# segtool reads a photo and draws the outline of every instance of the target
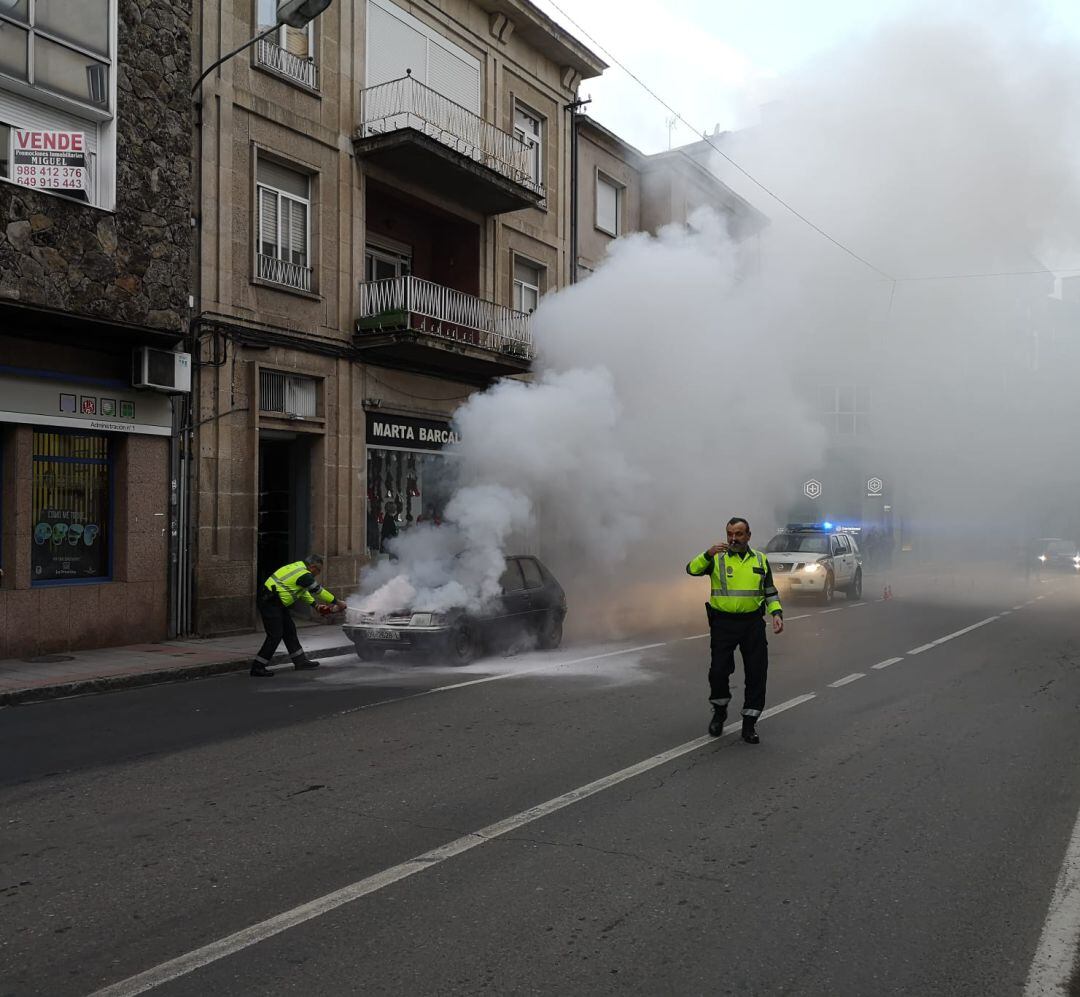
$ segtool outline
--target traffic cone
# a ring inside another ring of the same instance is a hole
[[[893,599],[891,588],[891,586],[886,586],[885,591],[885,598],[887,601]]]

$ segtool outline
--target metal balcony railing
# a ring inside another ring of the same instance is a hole
[[[298,56],[265,38],[259,40],[256,49],[256,56],[258,64],[312,89],[318,89],[318,67],[313,59]]]
[[[257,275],[261,279],[291,288],[307,292],[311,292],[311,284],[312,272],[311,268],[259,253],[257,257]]]
[[[534,354],[529,315],[429,281],[410,276],[360,283],[360,320],[369,320],[366,325],[379,325],[373,320],[384,319],[386,329],[398,325],[440,338],[465,343],[531,360]]]
[[[361,93],[361,135],[385,134],[407,128],[412,128],[542,197],[546,194],[544,184],[532,175],[532,147],[410,76],[365,89]]]

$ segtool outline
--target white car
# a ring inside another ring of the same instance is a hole
[[[863,571],[862,558],[856,539],[849,534],[817,525],[790,524],[772,538],[764,549],[772,571],[774,583],[784,596],[811,596],[823,604],[830,604],[836,591],[843,591],[849,599],[856,600],[862,597]]]

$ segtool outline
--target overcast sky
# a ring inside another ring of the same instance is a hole
[[[770,97],[771,81],[794,70],[849,37],[868,30],[883,19],[898,16],[911,4],[903,0],[667,0],[535,0],[538,6],[610,62],[619,60],[697,127],[707,131],[735,128],[754,123],[758,106]],[[669,146],[668,112],[614,64],[601,78],[584,82],[580,93],[594,98],[588,112],[645,152],[657,152]],[[1065,31],[1080,38],[1080,2],[1066,0],[957,0],[957,6],[987,14],[999,2],[1044,13],[1049,31]],[[674,146],[694,140],[697,136],[678,124],[669,135]]]

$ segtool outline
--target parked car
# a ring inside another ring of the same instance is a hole
[[[388,651],[411,652],[448,658],[453,664],[466,664],[484,651],[513,645],[525,638],[541,649],[556,649],[562,641],[563,625],[567,610],[564,591],[547,567],[536,557],[524,555],[508,555],[501,581],[501,594],[480,613],[458,609],[437,613],[418,607],[412,612],[378,619],[371,613],[343,625],[343,630],[356,647],[358,656],[363,660],[376,660]]]
[[[805,524],[789,524],[769,541],[765,548],[775,583],[784,595],[813,597],[823,604],[830,604],[836,591],[844,591],[850,600],[862,597],[863,563],[857,540],[852,536],[823,525]]]
[[[1080,571],[1080,550],[1075,542],[1057,538],[1044,538],[1037,541],[1035,547],[1036,566],[1038,570],[1067,571],[1073,573]]]

